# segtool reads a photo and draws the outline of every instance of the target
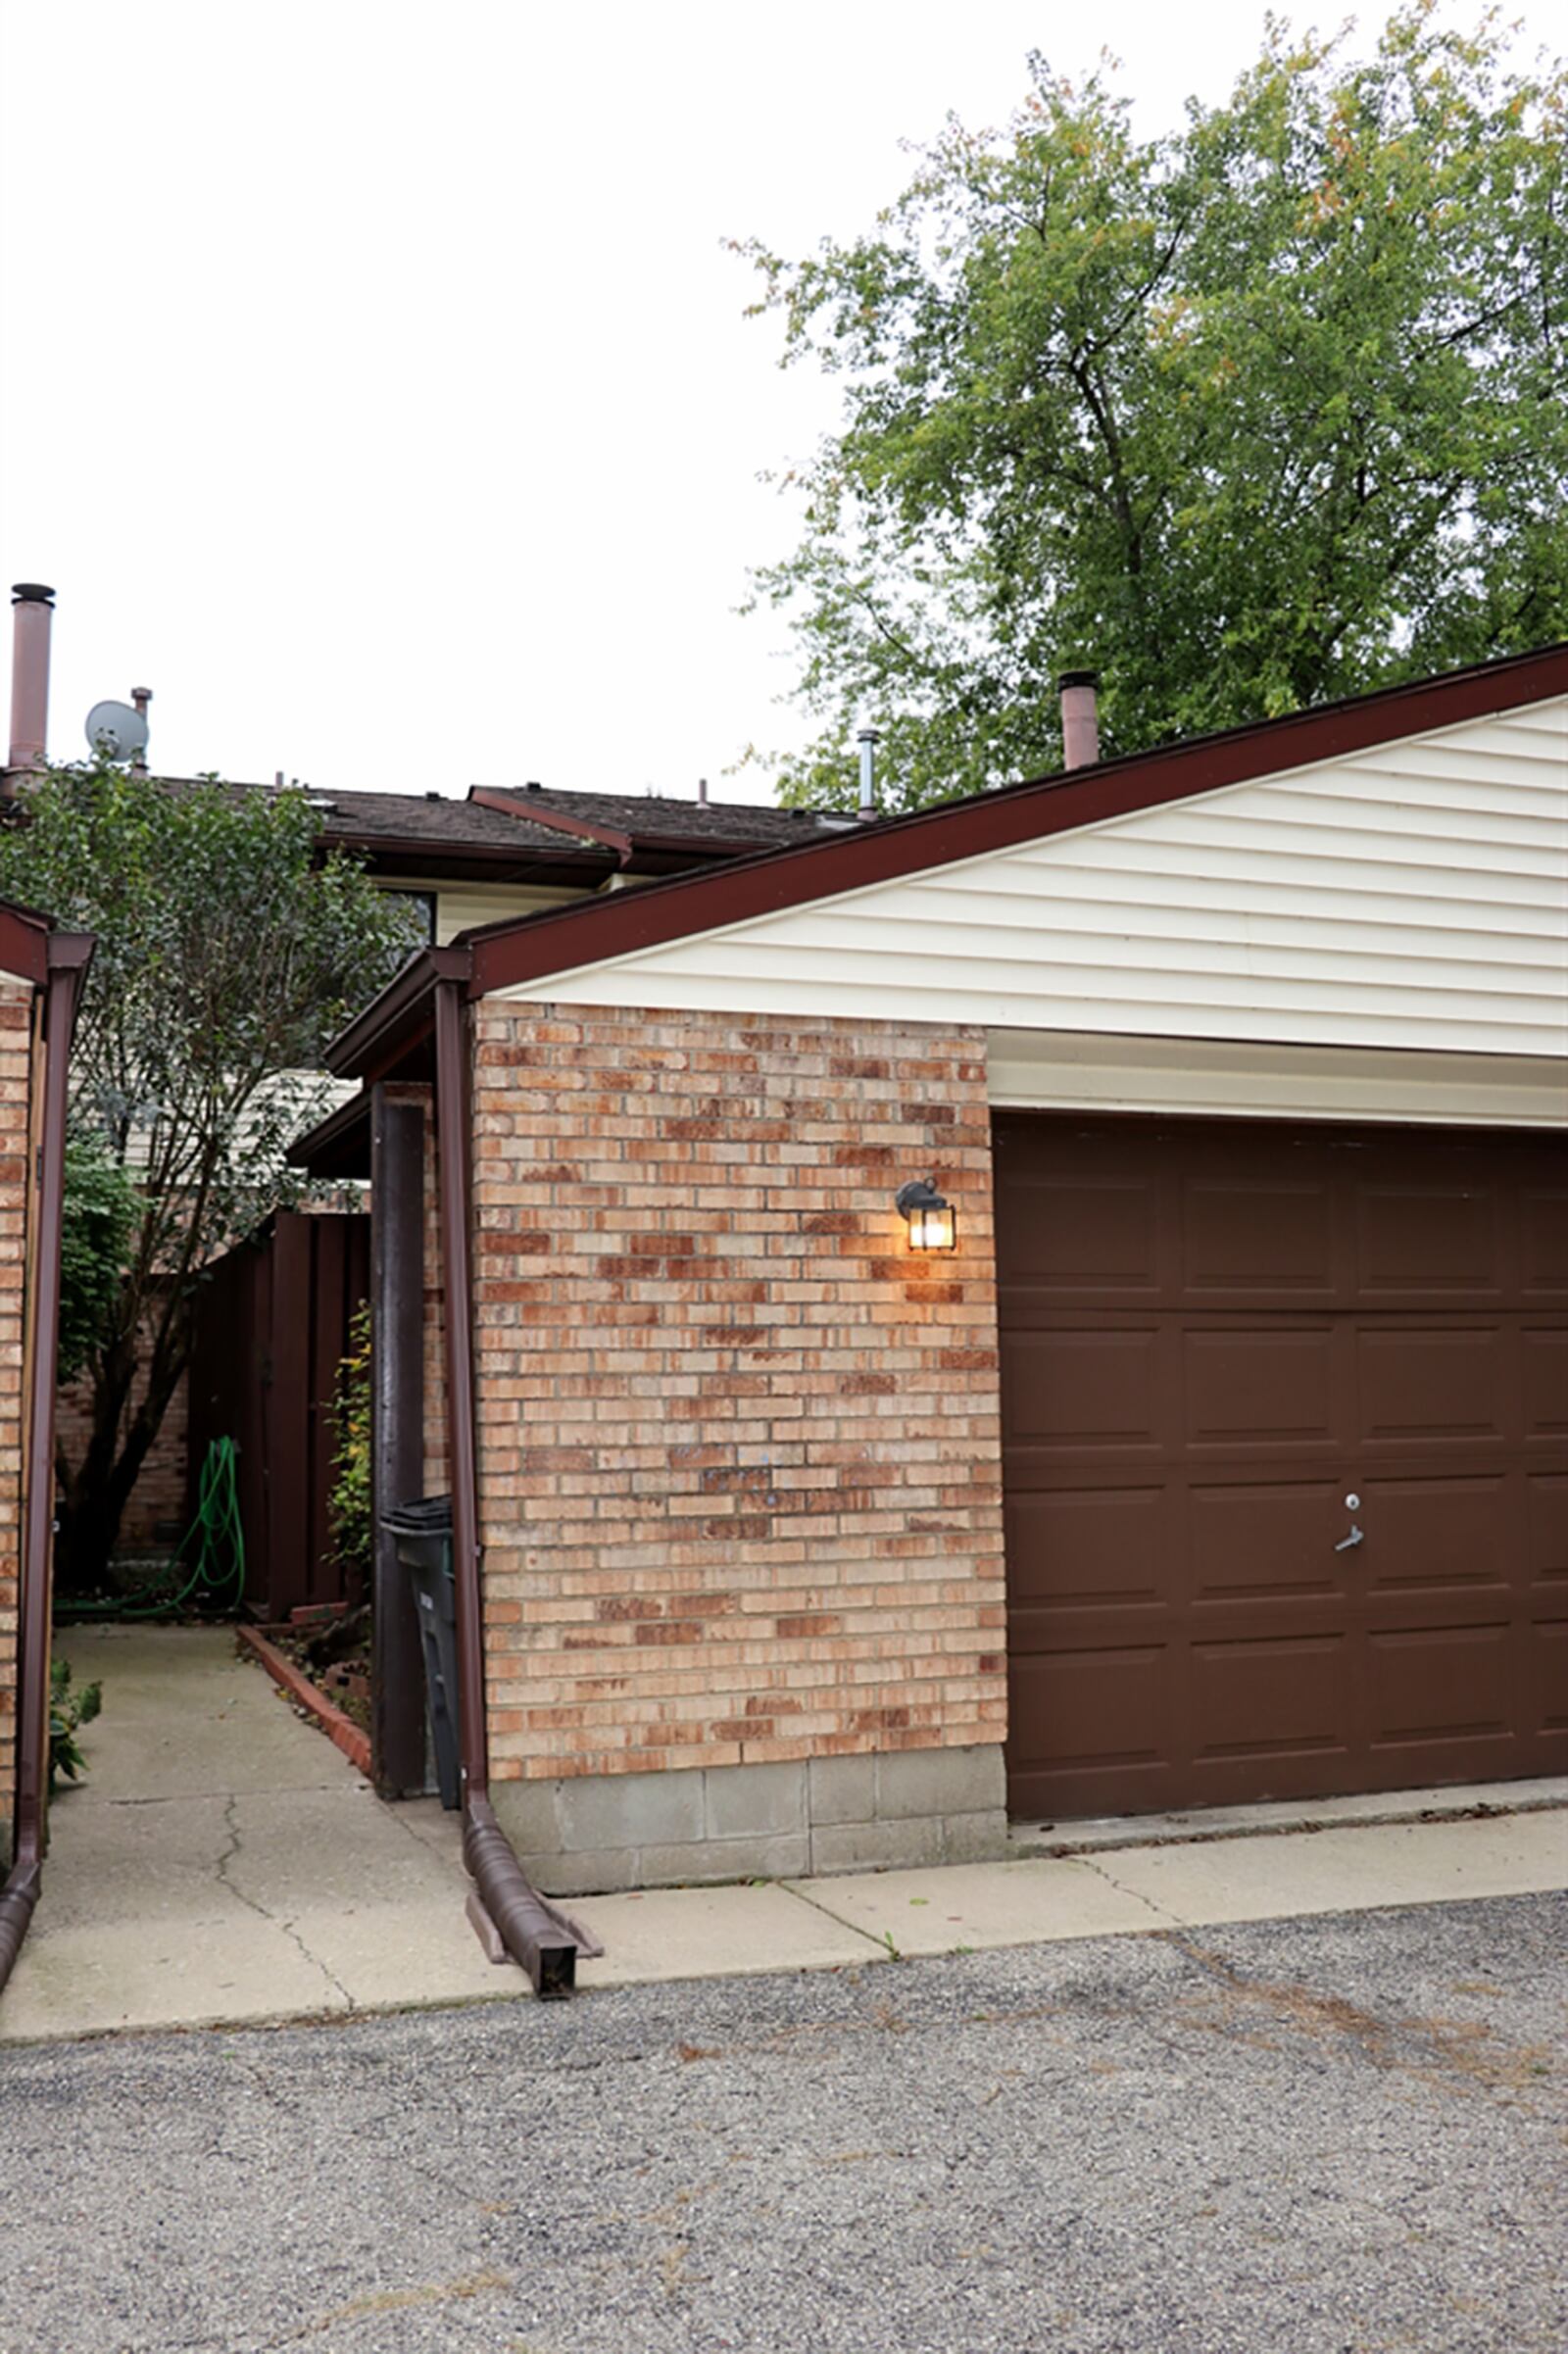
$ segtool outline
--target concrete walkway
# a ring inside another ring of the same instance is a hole
[[[134,2029],[225,2024],[514,1997],[527,1988],[519,1971],[487,1963],[466,1922],[458,1820],[431,1800],[385,1806],[319,1733],[301,1723],[259,1666],[238,1660],[226,1630],[110,1628],[63,1630],[57,1644],[79,1681],[103,1679],[104,1714],[83,1736],[89,1776],[58,1798],[42,1901],[0,2011],[0,2043]],[[1380,1798],[1378,1819],[1292,1833],[1270,1812],[1261,1835],[1233,1818],[1218,1838],[1125,1845],[1126,1826],[1108,1826],[1092,1847],[994,1864],[597,1897],[570,1906],[608,1949],[578,1970],[584,1989],[664,1980],[887,1965],[897,1958],[1555,1889],[1568,1881],[1568,1783],[1412,1793],[1405,1809]],[[1475,1819],[1420,1820],[1433,1806],[1510,1809]]]

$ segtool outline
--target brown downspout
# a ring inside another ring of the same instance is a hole
[[[45,1091],[37,1184],[38,1215],[33,1262],[26,1497],[21,1574],[16,1829],[13,1869],[0,1893],[0,1989],[4,1988],[26,1933],[39,1893],[43,1851],[49,1693],[50,1582],[54,1504],[55,1380],[60,1300],[69,1054],[79,994],[94,943],[86,934],[56,934],[48,941]]]
[[[434,991],[438,1185],[446,1340],[447,1398],[459,1679],[459,1721],[464,1818],[463,1858],[491,1923],[541,1997],[564,1996],[572,1991],[579,1939],[569,1925],[528,1883],[490,1803],[475,1463],[469,1228],[468,1101],[466,1010],[460,982],[443,979]]]

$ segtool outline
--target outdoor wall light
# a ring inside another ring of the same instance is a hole
[[[956,1211],[937,1189],[933,1180],[914,1179],[906,1183],[896,1195],[896,1206],[907,1222],[909,1247],[917,1251],[953,1250],[956,1246]]]

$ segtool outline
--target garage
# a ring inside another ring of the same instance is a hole
[[[1319,1795],[1563,1771],[1568,1746],[1568,1143],[1541,1133],[1003,1111],[994,1120],[1009,1673],[1008,1799],[1013,1816],[1033,1819]]]

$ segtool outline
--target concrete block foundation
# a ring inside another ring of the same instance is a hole
[[[646,1888],[991,1860],[1007,1853],[1004,1763],[1000,1744],[784,1762],[493,1785],[492,1801],[529,1878],[548,1894],[565,1896]]]

